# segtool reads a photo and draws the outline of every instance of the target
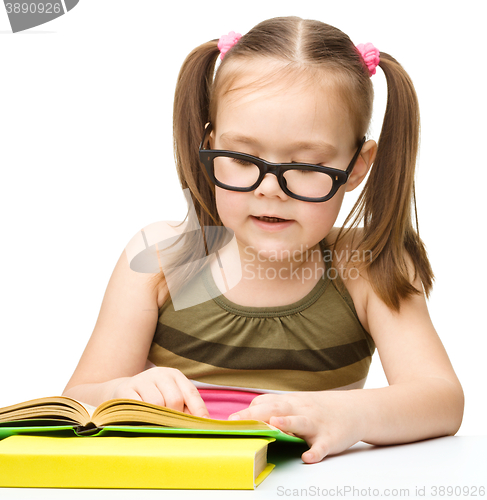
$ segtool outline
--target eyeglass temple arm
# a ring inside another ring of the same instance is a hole
[[[361,141],[361,143],[355,154],[346,170],[346,173],[349,174],[351,173],[360,154],[364,144],[366,141],[366,137],[364,136]]]
[[[202,141],[201,142],[199,148],[201,150],[206,149],[204,146],[205,143],[208,137],[208,136],[212,129],[212,126],[210,122],[208,122],[205,127],[205,130]]]

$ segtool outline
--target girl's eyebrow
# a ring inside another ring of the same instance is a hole
[[[337,156],[338,152],[336,147],[324,141],[315,141],[311,142],[307,141],[299,141],[288,144],[289,149],[292,149],[298,151],[312,151],[322,153],[331,158]],[[228,141],[232,143],[238,143],[248,145],[260,145],[259,141],[255,138],[230,132],[226,132],[220,136],[220,140]]]
[[[338,155],[338,151],[336,147],[324,141],[309,142],[305,141],[300,141],[295,143],[291,143],[290,146],[294,149],[301,151],[306,150],[314,151],[326,154],[327,157],[332,158]]]
[[[256,139],[251,137],[233,133],[234,132],[225,132],[220,136],[220,140],[232,142],[230,143],[239,143],[251,145],[259,145],[259,141]]]

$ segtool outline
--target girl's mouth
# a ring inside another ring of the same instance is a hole
[[[293,225],[294,220],[285,219],[277,217],[271,216],[250,216],[256,226],[265,231],[272,231],[272,232],[284,230]]]
[[[279,222],[285,222],[289,220],[280,218],[277,217],[260,216],[255,218],[262,221],[274,223]]]

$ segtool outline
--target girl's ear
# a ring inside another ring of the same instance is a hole
[[[346,191],[348,192],[354,190],[363,180],[366,176],[375,159],[377,152],[377,143],[373,140],[368,140],[363,146],[360,154],[346,184]]]

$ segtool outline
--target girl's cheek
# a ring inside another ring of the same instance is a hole
[[[332,225],[336,220],[340,211],[342,200],[339,196],[340,193],[337,193],[332,199],[326,202],[317,204],[310,208],[309,215],[314,221],[323,223],[331,221]]]
[[[226,190],[216,187],[215,194],[216,205],[219,216],[225,226],[231,227],[231,223],[237,213],[242,213],[241,200],[239,200],[238,194],[242,194]]]

